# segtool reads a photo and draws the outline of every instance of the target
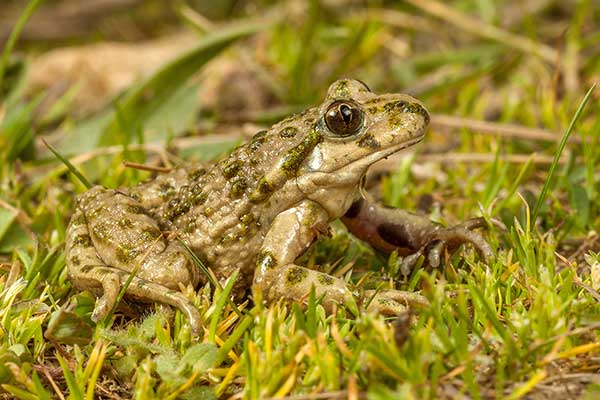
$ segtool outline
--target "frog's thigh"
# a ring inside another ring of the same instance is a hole
[[[93,321],[97,321],[105,317],[110,311],[116,303],[121,285],[121,280],[119,274],[123,272],[107,266],[98,256],[90,237],[87,224],[81,210],[77,209],[73,215],[67,232],[66,247],[68,255],[67,260],[67,268],[68,274],[74,286],[82,290],[89,289],[93,291],[97,289],[101,288],[103,294],[97,301],[92,316]]]
[[[164,237],[157,222],[139,202],[130,197],[116,191],[103,189],[96,198],[83,206],[85,215],[93,215],[93,218],[87,218],[91,239],[100,257],[104,263],[122,270],[129,271],[138,268],[137,276],[144,279],[172,289],[178,289],[180,284],[196,286],[199,280],[199,271],[190,261],[184,249],[179,242]]]
[[[255,296],[260,290],[264,299],[270,302],[276,301],[281,298],[290,300],[299,301],[305,300],[313,286],[318,296],[323,296],[323,306],[330,307],[336,302],[347,302],[354,303],[353,297],[344,281],[321,272],[298,266],[293,264],[294,260],[312,243],[319,231],[324,229],[328,222],[328,216],[325,210],[317,204],[307,200],[297,206],[278,215],[274,220],[264,240],[263,245],[257,259],[257,267],[254,278],[253,289]]]

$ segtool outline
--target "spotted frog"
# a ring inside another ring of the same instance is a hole
[[[222,283],[238,270],[237,291],[251,288],[255,297],[272,303],[281,299],[303,302],[313,287],[326,309],[342,302],[355,312],[363,307],[386,313],[397,312],[407,303],[423,301],[418,295],[394,290],[374,292],[353,290],[343,279],[297,265],[296,260],[320,235],[328,232],[328,223],[339,218],[355,236],[384,251],[398,250],[409,262],[424,254],[434,266],[439,264],[442,251],[469,241],[485,259],[493,255],[489,245],[473,228],[482,224],[474,220],[452,228],[443,228],[418,215],[378,205],[365,195],[362,186],[367,169],[375,162],[421,141],[430,118],[424,106],[414,98],[401,94],[375,94],[361,81],[345,79],[332,83],[322,104],[290,117],[255,135],[251,140],[211,167],[195,166],[175,169],[130,189],[108,189],[96,186],[80,196],[68,228],[66,243],[68,275],[76,288],[93,291],[99,296],[91,318],[96,321],[105,317],[115,306],[122,288],[127,284],[124,297],[140,301],[163,303],[177,307],[186,315],[194,332],[199,332],[201,319],[197,309],[181,289],[207,281],[180,241],[183,241]]]

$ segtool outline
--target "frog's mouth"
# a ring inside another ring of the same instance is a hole
[[[327,173],[351,175],[363,175],[369,167],[376,162],[386,158],[395,153],[412,146],[422,141],[425,135],[423,133],[413,138],[371,153]]]
[[[349,185],[354,185],[358,182],[372,164],[397,152],[414,145],[421,141],[424,137],[424,130],[420,134],[402,142],[370,153],[366,155],[337,168],[329,169],[324,169],[321,164],[323,155],[319,154],[309,164],[309,169],[296,178],[296,182],[303,193],[312,193],[320,187],[341,187]]]

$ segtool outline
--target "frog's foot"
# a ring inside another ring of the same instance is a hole
[[[487,223],[484,218],[473,218],[451,228],[443,228],[439,227],[429,234],[427,243],[414,253],[405,257],[402,262],[401,269],[402,273],[407,274],[411,271],[421,256],[425,257],[430,265],[434,268],[438,268],[441,263],[441,258],[444,251],[453,252],[461,245],[466,244],[472,245],[486,263],[494,258],[494,254],[491,247],[480,233],[473,231],[473,229],[488,227]],[[492,220],[492,224],[501,229],[506,229],[500,221]],[[387,234],[394,234],[393,229],[389,229]]]
[[[445,228],[431,222],[428,218],[402,210],[382,206],[372,201],[369,196],[357,200],[342,218],[343,222],[352,233],[359,238],[370,243],[373,247],[386,252],[398,251],[399,254],[406,256],[401,267],[401,273],[408,275],[422,255],[425,257],[431,266],[436,267],[440,265],[441,256],[446,249],[451,252],[463,244],[471,244],[486,262],[493,258],[493,251],[483,236],[472,230],[488,226],[484,218],[475,218],[451,228]],[[491,220],[492,224],[502,229],[506,229],[499,221]]]
[[[407,310],[416,307],[423,307],[429,304],[426,298],[417,293],[397,290],[365,290],[361,297],[361,308],[370,313],[374,313],[387,316],[395,316],[407,312]]]
[[[293,264],[289,264],[275,270],[269,272],[264,276],[255,276],[253,287],[253,293],[260,291],[266,301],[270,303],[275,302],[281,299],[290,301],[305,302],[313,287],[317,297],[322,297],[322,304],[327,311],[332,312],[334,304],[344,304],[352,313],[357,314],[358,308],[355,300],[345,281],[327,274]]]

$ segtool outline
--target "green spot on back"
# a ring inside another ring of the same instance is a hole
[[[133,224],[131,220],[127,218],[123,218],[118,221],[118,225],[122,228],[126,229],[130,229],[133,228]]]
[[[91,247],[92,246],[92,242],[91,238],[89,234],[80,234],[75,237],[73,241],[73,246],[77,245],[78,246],[87,247]]]
[[[248,147],[246,148],[252,152],[254,152],[259,149],[261,145],[265,142],[266,138],[267,131],[263,130],[255,134],[251,141],[247,146]]]
[[[243,162],[240,160],[234,160],[229,162],[224,166],[223,171],[223,176],[228,179],[230,179],[237,175],[240,170],[241,170],[243,166]]]
[[[152,241],[158,238],[161,234],[161,232],[157,229],[150,227],[146,227],[142,230],[141,235],[140,237],[143,243],[144,242]]]
[[[131,204],[127,204],[125,207],[125,211],[132,214],[147,214],[147,210],[141,206],[139,205]]]
[[[302,163],[318,143],[322,140],[322,136],[316,127],[313,127],[302,142],[301,142],[295,147],[287,151],[282,160],[281,167],[287,177],[294,177]]]
[[[239,198],[244,192],[248,186],[247,182],[246,181],[243,177],[237,177],[231,181],[231,186],[229,194],[230,194],[230,197],[235,198]]]
[[[74,217],[71,221],[71,225],[75,226],[79,225],[83,225],[86,224],[86,219],[84,214],[82,213],[78,213],[76,217]]]
[[[135,249],[132,249],[127,246],[123,245],[118,245],[115,250],[117,259],[121,262],[123,263],[127,263],[134,259],[139,253],[139,251]]]
[[[319,283],[324,286],[329,286],[333,284],[334,282],[334,278],[326,274],[320,273],[319,273],[317,278]]]
[[[281,138],[291,138],[295,137],[298,131],[298,129],[290,126],[291,127],[286,127],[281,130],[279,134]]]
[[[167,182],[164,182],[159,185],[158,189],[159,197],[164,200],[174,194],[175,191],[175,187],[171,184]]]
[[[277,265],[277,260],[272,252],[268,250],[262,250],[257,257],[256,265],[257,269],[262,270],[269,270],[275,268]]]
[[[91,271],[98,266],[88,264],[80,268],[79,271],[82,273],[87,273]]]
[[[380,144],[371,133],[366,133],[368,134],[363,135],[359,141],[357,143],[359,147],[372,149],[375,150],[380,148],[381,146]]]
[[[291,267],[287,272],[286,276],[286,280],[288,284],[292,286],[300,284],[300,283],[306,279],[308,275],[308,271],[304,268],[300,267]]]
[[[259,179],[256,188],[250,197],[250,201],[256,203],[261,202],[265,200],[273,193],[275,189],[271,183],[264,176]]]
[[[204,168],[198,168],[193,170],[188,173],[188,179],[192,181],[196,181],[197,180],[202,176],[206,174],[206,169]]]

